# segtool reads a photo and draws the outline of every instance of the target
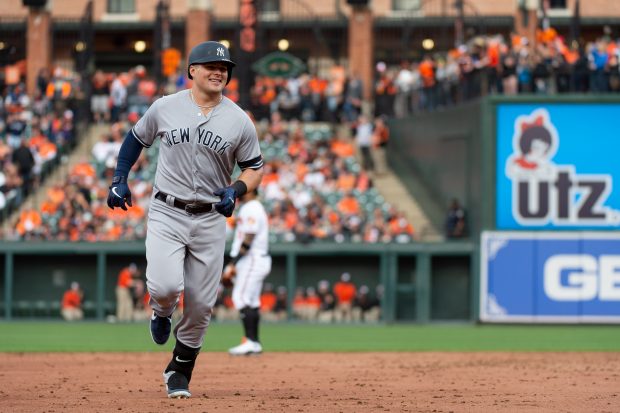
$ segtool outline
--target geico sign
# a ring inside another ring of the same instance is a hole
[[[564,254],[550,257],[544,264],[544,291],[551,299],[559,301],[584,301],[596,299],[607,301],[620,301],[620,255],[602,255],[597,258],[591,255],[583,254]],[[567,273],[564,283],[562,279],[562,273]]]

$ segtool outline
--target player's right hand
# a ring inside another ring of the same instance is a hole
[[[131,207],[132,203],[131,193],[126,181],[127,178],[123,176],[115,176],[110,187],[109,188],[109,192],[107,200],[107,204],[112,210],[115,207],[119,207],[126,211],[127,209],[126,204]]]
[[[228,264],[224,269],[221,278],[221,282],[224,287],[229,288],[233,286],[234,284],[234,278],[236,274],[236,267],[232,264]]]

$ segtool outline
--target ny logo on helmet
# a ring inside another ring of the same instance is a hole
[[[221,48],[217,48],[217,56],[225,57],[223,56],[225,56],[224,51],[224,49],[220,47]]]

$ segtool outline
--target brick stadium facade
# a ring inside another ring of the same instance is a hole
[[[456,38],[468,39],[479,34],[516,32],[533,39],[541,18],[543,5],[552,25],[563,35],[570,36],[576,0],[464,0],[462,10],[455,6],[460,2],[451,0],[372,0],[366,5],[350,6],[346,0],[264,0],[259,15],[257,36],[258,54],[277,50],[278,39],[287,38],[290,43],[290,51],[307,61],[311,69],[319,71],[335,62],[343,64],[361,76],[367,87],[371,85],[374,62],[380,60],[395,63],[403,59],[418,59],[424,52],[422,40],[433,39],[436,50],[445,50],[454,46]],[[42,67],[50,68],[56,65],[74,67],[75,46],[79,40],[80,23],[89,0],[49,0],[44,8],[30,8],[14,2],[0,2],[0,67],[26,59],[28,87],[32,91],[36,74]],[[124,70],[136,64],[152,65],[153,31],[158,0],[93,0],[93,9],[95,66],[107,70]],[[240,1],[216,0],[169,0],[170,32],[170,45],[185,54],[193,45],[206,38],[229,40],[234,55]],[[603,0],[582,0],[580,6],[581,36],[589,41],[603,34],[604,28],[609,34],[616,35],[620,24],[620,3]],[[136,53],[132,46],[139,40],[147,42],[144,53]]]

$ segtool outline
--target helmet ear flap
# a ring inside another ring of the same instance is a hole
[[[228,75],[226,84],[227,86],[230,81],[232,77],[232,66],[228,65]]]

